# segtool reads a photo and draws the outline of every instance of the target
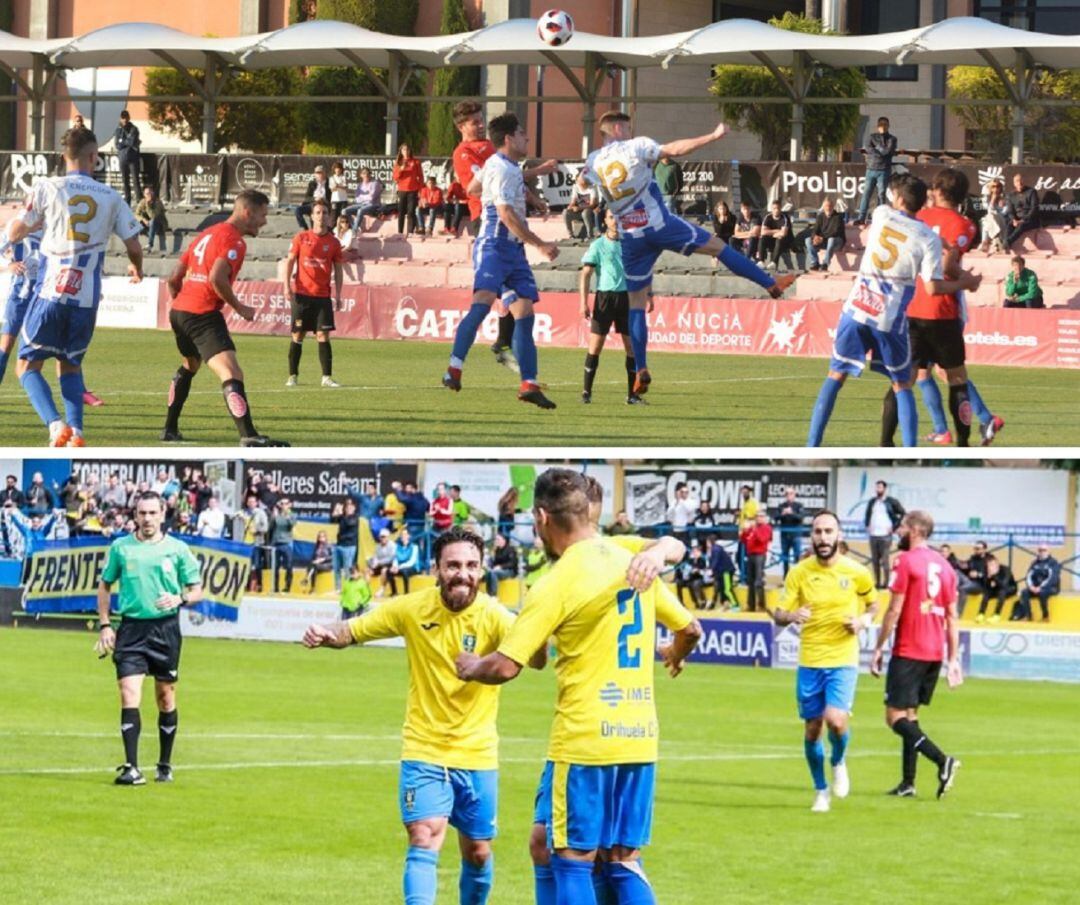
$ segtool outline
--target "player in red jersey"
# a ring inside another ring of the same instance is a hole
[[[956,575],[946,559],[927,545],[934,528],[933,518],[926,511],[914,510],[906,514],[898,529],[900,554],[896,560],[890,585],[891,599],[878,636],[870,666],[873,676],[881,676],[883,648],[896,630],[886,679],[885,716],[887,725],[903,739],[902,782],[888,793],[900,797],[914,797],[917,758],[920,753],[938,766],[938,799],[952,786],[960,762],[940,750],[921,729],[918,719],[918,707],[930,704],[941,669],[943,651],[947,649],[947,679],[951,688],[959,685],[963,679],[959,658],[959,643]]]
[[[288,357],[289,375],[285,386],[297,387],[303,339],[308,330],[316,333],[322,375],[321,386],[334,388],[341,386],[332,378],[332,350],[330,344],[330,332],[335,329],[334,310],[340,310],[343,275],[341,244],[330,229],[330,205],[323,199],[316,199],[312,204],[312,229],[299,232],[293,239],[286,264],[285,291],[291,305],[292,333]],[[331,304],[331,273],[335,284],[335,302]],[[296,274],[295,291],[293,284],[294,269]]]
[[[254,320],[255,309],[240,302],[231,288],[242,266],[246,250],[245,236],[256,236],[266,221],[269,198],[256,190],[245,190],[237,195],[232,212],[228,219],[201,232],[185,250],[167,282],[172,301],[170,321],[183,362],[170,383],[167,416],[161,439],[167,442],[181,441],[179,418],[194,376],[203,362],[220,378],[226,406],[240,433],[241,445],[247,447],[284,446],[289,444],[258,434],[253,425],[236,350],[221,308],[227,303],[245,320]]]
[[[966,319],[964,301],[956,294],[931,294],[920,278],[907,312],[910,331],[913,362],[917,369],[917,384],[934,423],[934,430],[926,439],[933,444],[948,445],[954,440],[947,427],[941,395],[933,376],[934,365],[944,370],[949,388],[949,406],[956,431],[957,445],[969,446],[973,408],[981,421],[982,444],[987,446],[1004,426],[1005,421],[988,410],[967,374],[963,330]],[[969,180],[959,169],[947,168],[936,173],[931,185],[933,207],[924,207],[916,216],[941,238],[943,249],[943,271],[947,279],[959,275],[961,257],[974,246],[977,230],[975,223],[958,211],[968,196]],[[883,445],[890,445],[895,428],[894,405],[887,396],[882,441]]]
[[[453,121],[462,138],[452,154],[452,161],[455,178],[467,192],[474,178],[480,173],[485,161],[495,153],[495,146],[485,135],[485,124],[482,105],[475,101],[462,101],[453,107]],[[514,328],[514,318],[508,307],[515,298],[511,292],[509,300],[504,293],[498,325],[500,333],[491,347],[498,363],[519,372],[511,347]],[[523,170],[527,200],[531,206],[546,212],[546,201],[528,187],[532,178],[552,172],[557,165],[557,161],[549,160],[537,166]],[[469,217],[468,232],[475,238],[480,225],[482,207],[479,194],[468,193],[467,198]]]

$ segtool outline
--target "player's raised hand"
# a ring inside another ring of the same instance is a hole
[[[723,138],[731,130],[722,122],[717,125],[712,134],[714,141]]]
[[[663,570],[663,561],[658,563],[655,557],[650,555],[648,551],[643,551],[632,558],[627,571],[627,581],[634,590],[641,592],[646,591]]]
[[[312,624],[305,632],[302,638],[302,642],[304,646],[312,649],[322,646],[332,646],[333,642],[336,641],[336,636],[330,627],[319,624]]]
[[[554,261],[559,256],[559,246],[554,242],[543,242],[538,246],[540,253],[550,261]]]
[[[876,649],[871,656],[870,667],[871,674],[876,677],[880,677],[882,673],[883,657],[883,651],[880,649]]]
[[[455,659],[455,666],[458,677],[464,681],[471,681],[474,667],[479,662],[480,657],[474,653],[460,652]]]

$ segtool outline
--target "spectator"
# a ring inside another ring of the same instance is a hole
[[[376,537],[386,521],[383,517],[384,499],[378,493],[375,483],[371,481],[362,495],[350,489],[350,496],[357,504],[359,517],[367,521],[369,529]]]
[[[454,523],[454,502],[448,494],[444,483],[440,483],[436,486],[434,498],[431,502],[429,510],[433,530],[437,533],[441,533],[449,529]]]
[[[665,154],[660,157],[654,169],[654,178],[660,190],[665,204],[672,213],[678,214],[680,205],[677,197],[684,185],[682,169],[677,160]]]
[[[366,231],[366,217],[373,217],[378,224],[382,210],[381,197],[383,187],[381,181],[372,177],[370,169],[365,167],[360,170],[360,179],[355,192],[354,203],[344,210],[345,215],[354,215],[353,226],[354,231],[357,236]]]
[[[1007,247],[1011,247],[1024,233],[1038,228],[1040,221],[1039,199],[1036,190],[1025,185],[1022,173],[1016,172],[1013,178],[1014,191],[1008,198],[1008,216],[1009,220],[1005,243]]]
[[[593,185],[583,189],[576,181],[572,187],[570,200],[563,214],[564,224],[570,239],[593,239],[597,232],[598,213],[600,206],[599,192]],[[574,227],[575,223],[581,223],[583,230],[582,234],[577,234]]]
[[[893,159],[898,150],[896,137],[889,133],[889,120],[885,117],[880,117],[877,122],[877,131],[869,137],[866,147],[860,149],[865,156],[867,170],[864,188],[857,217],[854,223],[857,225],[866,224],[871,194],[876,190],[876,204],[881,205],[886,203],[886,189],[892,171]]]
[[[699,504],[698,509],[693,518],[693,526],[696,532],[702,532],[707,536],[713,533],[720,523],[718,514],[712,509],[711,505],[708,501],[702,500]]]
[[[274,553],[273,572],[273,592],[278,593],[280,586],[279,582],[280,570],[285,569],[285,594],[290,593],[293,579],[293,532],[297,519],[291,508],[291,501],[283,496],[274,508],[270,520],[269,541]]]
[[[990,252],[1000,253],[1006,251],[1005,240],[1009,226],[1009,205],[1005,196],[1003,184],[1000,180],[995,179],[987,184],[987,191],[985,203],[986,212],[980,222],[982,238],[981,251]]]
[[[462,222],[468,215],[468,195],[460,182],[456,179],[450,183],[446,193],[445,205],[444,233],[456,236],[460,235],[460,226]]]
[[[443,190],[438,187],[436,177],[429,176],[424,186],[419,190],[418,209],[418,221],[424,228],[423,232],[432,237],[435,233],[435,223],[437,218],[445,215],[445,203]]]
[[[334,569],[334,553],[325,530],[321,530],[317,532],[312,558],[307,571],[308,594],[314,593],[317,574],[329,572]]]
[[[9,521],[22,536],[23,540],[23,557],[27,560],[48,540],[54,536],[54,531],[63,520],[64,510],[56,509],[46,517],[41,515],[25,516],[12,506],[5,509],[5,513]]]
[[[167,470],[163,468],[158,470],[155,481],[151,486],[152,490],[164,498],[170,496],[176,495],[180,490],[180,486],[179,482],[175,476],[171,476]]]
[[[518,573],[518,556],[516,548],[504,534],[496,533],[493,541],[493,545],[489,558],[486,580],[488,594],[497,597],[499,582],[506,578],[515,577]]]
[[[413,157],[409,144],[402,144],[398,150],[392,172],[397,190],[397,230],[399,235],[409,236],[417,223],[416,216],[418,195],[423,183],[422,167],[419,159]]]
[[[465,524],[472,517],[472,508],[469,503],[463,500],[461,496],[461,489],[459,485],[452,485],[450,488],[450,497],[452,501],[453,525],[457,526]]]
[[[759,250],[760,259],[766,262],[767,269],[777,269],[781,258],[787,270],[794,270],[791,254],[793,243],[793,234],[790,216],[783,211],[779,200],[774,200],[770,206],[770,212],[762,219],[761,236]]]
[[[164,204],[157,195],[154,188],[149,185],[143,188],[142,197],[134,211],[135,217],[139,220],[147,234],[146,252],[151,252],[155,239],[159,239],[159,248],[163,253],[166,249],[166,233],[169,228]]]
[[[252,546],[252,555],[251,578],[248,587],[253,591],[260,591],[262,587],[262,571],[266,565],[266,546],[269,527],[269,516],[265,508],[260,505],[257,495],[250,492],[245,496],[244,506],[235,516],[233,522],[233,538]]]
[[[753,211],[748,201],[742,201],[731,244],[734,249],[754,261],[758,256],[761,232],[761,220]]]
[[[1037,555],[1030,565],[1025,577],[1018,602],[1014,607],[1011,619],[1014,621],[1022,619],[1031,621],[1033,617],[1031,606],[1031,599],[1033,595],[1039,599],[1042,622],[1049,622],[1049,600],[1051,596],[1060,593],[1060,563],[1050,555],[1048,544],[1040,543],[1037,548]]]
[[[765,609],[765,572],[767,556],[773,534],[767,511],[759,510],[755,516],[754,524],[743,531],[741,538],[747,553],[747,610],[754,613],[758,608]]]
[[[985,585],[987,570],[988,547],[985,541],[977,541],[974,546],[972,554],[963,566],[966,584],[961,584],[958,588],[958,613],[962,615],[968,596],[973,593],[982,594],[985,590]]]
[[[864,515],[864,524],[868,535],[872,568],[877,589],[886,589],[889,584],[889,557],[893,536],[905,513],[904,507],[895,499],[886,495],[887,483],[882,480],[875,482],[875,496],[868,502]]]
[[[333,216],[333,222],[337,222],[349,202],[348,185],[342,162],[335,162],[332,166],[328,182],[330,193],[329,201]]]
[[[684,591],[688,591],[692,605],[696,609],[704,609],[706,603],[704,591],[705,577],[707,562],[702,553],[699,541],[695,538],[690,545],[686,555],[676,567],[675,574],[676,594],[680,602],[684,602]]]
[[[342,619],[346,620],[363,614],[369,607],[373,594],[368,578],[357,564],[353,564],[342,584],[340,602]]]
[[[332,563],[334,574],[335,589],[340,589],[342,582],[350,572],[356,560],[359,535],[359,518],[357,505],[354,499],[349,497],[342,503],[338,503],[333,507],[330,520],[338,526],[337,536],[332,553]]]
[[[675,487],[673,500],[666,513],[667,520],[671,525],[673,536],[687,546],[689,542],[689,528],[697,514],[698,500],[691,497],[689,488],[686,482],[678,482]]]
[[[198,516],[196,533],[200,536],[210,539],[221,539],[224,533],[225,521],[225,516],[216,497],[210,497],[207,507]]]
[[[24,503],[27,516],[37,515],[43,517],[53,509],[54,501],[52,494],[45,485],[42,472],[38,471],[33,474],[31,486],[26,490]]]
[[[334,231],[334,235],[338,240],[344,252],[348,253],[352,246],[355,236],[350,219],[345,213],[338,216]]]
[[[730,209],[726,201],[721,200],[716,204],[712,216],[712,220],[715,234],[726,243],[731,244],[737,225],[737,219]]]
[[[1008,566],[1001,563],[994,554],[987,554],[985,562],[986,572],[983,582],[984,589],[979,611],[976,617],[976,622],[981,623],[986,621],[985,613],[991,598],[997,599],[994,613],[989,618],[990,623],[996,623],[1000,621],[1002,611],[1007,598],[1015,593],[1017,589],[1016,582]]]
[[[418,490],[414,482],[409,481],[404,484],[403,490],[398,492],[398,496],[404,507],[404,524],[416,535],[422,534],[425,528],[426,521],[430,507],[430,503],[424,494]]]
[[[387,526],[392,532],[396,532],[401,525],[405,512],[405,505],[402,499],[404,492],[401,481],[391,481],[391,491],[385,496],[382,513],[386,521]]]
[[[497,532],[510,537],[514,529],[519,499],[519,493],[516,487],[512,486],[500,497],[497,503]]]
[[[958,596],[957,610],[958,616],[962,617],[965,604],[968,595],[977,590],[981,593],[981,588],[977,589],[975,585],[967,575],[967,564],[959,559],[949,544],[942,544],[939,551],[949,564],[956,576]]]
[[[835,210],[834,204],[831,198],[827,198],[823,201],[821,209],[816,215],[814,224],[805,241],[808,269],[812,271],[819,270],[828,270],[834,254],[844,246],[846,236],[843,216]],[[824,263],[819,256],[823,249],[825,254]]]
[[[754,525],[756,516],[760,506],[758,502],[753,496],[753,491],[751,485],[743,485],[740,489],[741,503],[738,518],[739,541],[736,553],[736,561],[742,583],[747,585],[747,554],[745,545],[741,539],[743,532]]]
[[[537,532],[534,536],[533,544],[525,553],[524,580],[527,591],[548,571],[550,565],[540,536]]]
[[[713,538],[709,549],[708,564],[714,588],[714,596],[711,608],[719,607],[723,610],[739,611],[740,607],[734,592],[735,575],[736,571],[735,565],[726,549],[718,538]]]
[[[1012,257],[1012,267],[1006,278],[1004,308],[1044,308],[1043,295],[1036,274],[1025,266],[1025,259],[1019,255]]]
[[[124,199],[130,207],[132,199],[131,177],[134,176],[134,192],[136,197],[143,195],[140,180],[140,152],[141,142],[138,128],[131,121],[129,112],[125,109],[120,112],[118,127],[114,131],[114,143],[121,171]]]
[[[304,201],[295,209],[295,218],[300,229],[307,230],[311,228],[306,219],[311,214],[313,202],[317,199],[323,199],[327,204],[331,204],[331,193],[325,167],[320,164],[314,168],[313,175],[306,188]]]
[[[192,491],[194,499],[193,506],[195,513],[199,514],[208,507],[209,503],[213,496],[213,489],[209,484],[204,474],[199,470],[195,470]],[[272,491],[273,485],[269,485]]]
[[[397,594],[397,578],[401,579],[403,583],[404,593],[409,593],[409,584],[410,578],[419,572],[419,549],[417,545],[412,539],[409,528],[404,526],[398,536],[394,553],[394,560],[390,565],[387,578],[392,596]]]
[[[389,585],[390,570],[396,559],[396,545],[391,538],[391,533],[387,528],[383,528],[379,533],[375,550],[368,563],[372,576],[381,576],[381,583],[377,596],[382,596]]]
[[[777,522],[779,526],[781,549],[781,559],[783,566],[783,574],[786,579],[790,566],[799,561],[801,553],[801,544],[805,514],[802,504],[797,500],[795,488],[790,486],[785,489],[785,498],[777,509]]]
[[[18,480],[16,476],[9,474],[6,478],[6,485],[4,489],[0,494],[0,505],[5,505],[11,503],[16,509],[22,509],[25,503],[25,499],[23,494],[18,488]]]
[[[128,509],[128,494],[124,486],[120,484],[118,474],[114,472],[109,475],[107,482],[107,486],[101,494],[101,504],[104,509]]]
[[[612,536],[628,535],[632,535],[636,533],[636,529],[629,519],[627,512],[624,510],[619,510],[616,514],[614,520],[607,530],[607,533]]]

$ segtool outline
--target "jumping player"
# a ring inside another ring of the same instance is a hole
[[[480,234],[473,248],[474,281],[472,306],[458,325],[448,369],[441,382],[449,389],[460,392],[463,364],[479,328],[499,293],[506,287],[516,295],[509,308],[515,320],[513,344],[521,376],[518,398],[544,409],[555,409],[555,404],[544,395],[537,378],[537,352],[532,333],[534,321],[533,307],[540,297],[524,251],[524,242],[536,246],[548,260],[554,260],[559,252],[557,244],[543,240],[529,229],[526,217],[525,183],[519,163],[527,153],[527,136],[514,113],[504,113],[491,121],[488,128],[498,152],[486,161],[479,176],[471,185],[480,184],[483,212]]]
[[[206,229],[195,238],[181,256],[167,283],[172,302],[170,320],[182,361],[170,384],[166,420],[160,439],[167,442],[183,441],[179,428],[179,419],[195,374],[204,361],[221,381],[226,407],[239,432],[241,445],[247,447],[288,446],[284,441],[276,441],[257,433],[253,424],[235,346],[222,313],[223,305],[228,304],[245,320],[253,320],[256,310],[239,301],[231,287],[241,269],[246,251],[244,236],[256,236],[266,221],[269,198],[256,190],[244,190],[237,195],[230,218]]]
[[[128,273],[133,283],[142,280],[142,250],[138,239],[141,227],[120,194],[93,178],[98,148],[96,136],[85,128],[72,128],[61,139],[67,174],[38,180],[31,189],[24,212],[8,226],[7,235],[12,244],[20,243],[38,227],[43,227],[38,278],[23,321],[17,373],[33,407],[49,429],[51,446],[84,446],[83,431],[84,385],[81,364],[92,339],[101,293],[101,276],[110,235],[115,234],[124,242],[129,260]],[[64,400],[65,418],[61,418],[41,369],[46,358],[57,358],[61,394]]]
[[[842,311],[836,335],[830,367],[813,410],[807,446],[820,446],[838,394],[848,375],[859,376],[866,366],[867,353],[873,353],[875,369],[884,369],[895,393],[904,446],[917,446],[917,412],[912,391],[912,361],[906,308],[914,295],[916,278],[921,276],[930,292],[940,294],[978,288],[980,277],[964,274],[953,280],[942,279],[942,243],[935,233],[915,218],[926,202],[927,190],[924,182],[908,174],[893,175],[888,191],[890,204],[875,207],[860,268]]]
[[[654,178],[654,168],[659,158],[685,156],[723,137],[729,131],[723,123],[707,135],[660,144],[650,138],[633,138],[630,116],[617,111],[609,111],[600,117],[599,124],[605,145],[589,155],[579,176],[581,186],[598,185],[608,207],[616,216],[622,240],[622,252],[629,297],[629,331],[637,372],[633,393],[641,396],[652,382],[646,359],[647,337],[646,309],[654,264],[665,249],[685,255],[699,253],[715,257],[736,275],[749,279],[766,289],[776,299],[794,282],[794,275],[773,277],[713,235],[671,213]]]

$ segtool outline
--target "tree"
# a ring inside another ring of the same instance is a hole
[[[786,159],[793,110],[791,104],[764,104],[724,103],[724,97],[784,97],[784,92],[768,69],[762,66],[717,65],[709,91],[721,98],[720,109],[722,117],[736,127],[753,133],[761,140],[763,159]],[[805,149],[815,159],[827,150],[837,150],[854,140],[860,117],[858,105],[850,104],[806,104],[804,108],[803,140]],[[867,90],[867,80],[862,70],[852,67],[837,69],[819,67],[810,82],[807,96],[812,97],[864,98]],[[787,12],[783,17],[769,20],[771,25],[788,30],[812,34],[823,34],[820,20]],[[786,77],[791,78],[792,69],[780,67]]]
[[[477,96],[480,89],[480,68],[473,66],[465,66],[441,68],[435,73],[432,94],[436,96]],[[430,155],[450,155],[457,143],[457,134],[453,123],[451,103],[437,103],[430,106],[427,149]],[[461,33],[470,29],[462,0],[443,0],[440,33],[444,35]]]
[[[219,148],[234,148],[260,153],[296,153],[302,146],[298,103],[235,102],[216,106],[215,142]],[[186,141],[200,141],[203,130],[203,103],[185,77],[172,67],[148,68],[146,76],[146,95],[191,96],[191,101],[150,101],[149,120],[156,129]],[[278,96],[284,98],[302,93],[303,87],[299,71],[294,68],[234,72],[221,86],[218,93],[242,96]],[[192,70],[193,77],[201,82],[204,76],[202,70]]]
[[[1080,157],[1080,107],[1041,107],[1033,104],[1027,108],[1025,115],[1025,153],[1038,159],[1072,161]],[[977,106],[955,103],[949,107],[968,131],[968,142],[972,149],[989,160],[1008,160],[1011,155],[1013,106]],[[1009,95],[997,75],[988,67],[958,66],[950,69],[947,76],[947,86],[950,98],[957,101],[976,99],[1007,99]],[[1066,70],[1055,72],[1041,72],[1036,76],[1032,93],[1032,100],[1055,98],[1076,100],[1080,95],[1080,71]],[[1008,70],[1010,81],[1015,84],[1015,75]]]

